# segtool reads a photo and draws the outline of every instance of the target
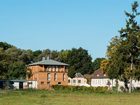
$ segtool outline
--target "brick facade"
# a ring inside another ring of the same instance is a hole
[[[37,81],[37,89],[48,89],[52,87],[50,86],[57,85],[64,85],[64,86],[68,85],[68,75],[67,77],[68,70],[66,65],[55,65],[51,64],[53,65],[48,64],[50,65],[44,64],[45,65],[41,64],[37,64],[33,65],[29,65],[28,68],[30,69],[31,73],[30,79],[29,77],[28,80],[33,81]]]

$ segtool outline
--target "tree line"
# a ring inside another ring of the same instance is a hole
[[[73,48],[69,50],[63,50],[59,51],[46,49],[44,50],[38,50],[34,51],[30,50],[26,50],[20,49],[16,47],[5,42],[0,42],[0,79],[25,79],[27,74],[27,65],[34,62],[41,61],[43,57],[47,58],[48,56],[52,59],[69,64],[68,68],[69,70],[68,74],[70,77],[74,77],[75,73],[80,72],[78,73],[85,74],[89,73],[88,74],[92,73],[97,69],[100,67],[100,63],[103,58],[97,58],[93,63],[91,55],[89,55],[87,50],[82,48],[83,47],[77,48]]]

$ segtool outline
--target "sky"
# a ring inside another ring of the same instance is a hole
[[[19,48],[24,49],[40,50],[47,49],[56,50],[61,51],[59,50],[66,49],[77,48],[81,47],[87,50],[93,59],[100,57],[105,57],[107,48],[112,37],[119,35],[118,30],[125,26],[125,21],[126,17],[125,16],[124,11],[130,11],[131,5],[134,0],[0,0],[0,41],[9,43]],[[137,1],[140,3],[140,0]]]

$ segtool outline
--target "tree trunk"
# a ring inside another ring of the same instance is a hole
[[[133,92],[132,91],[132,77],[130,73],[130,80],[129,93]],[[131,57],[131,64],[130,71],[132,74],[133,66],[133,57]]]
[[[129,93],[132,93],[132,78],[130,76],[130,84],[129,89]]]

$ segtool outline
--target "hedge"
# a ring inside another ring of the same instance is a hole
[[[58,91],[67,92],[82,92],[95,93],[104,93],[109,91],[108,88],[109,87],[92,87],[78,86],[65,86],[59,85],[55,85],[53,86],[52,86],[54,90]]]

